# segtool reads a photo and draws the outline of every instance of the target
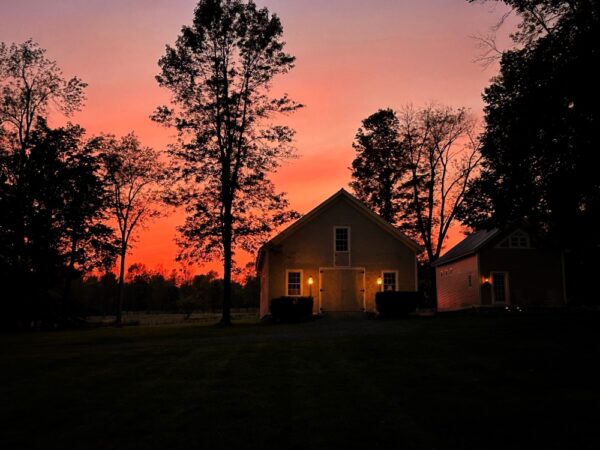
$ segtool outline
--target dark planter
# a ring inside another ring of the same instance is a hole
[[[385,291],[376,293],[376,307],[380,316],[385,317],[402,317],[415,312],[420,299],[420,292],[404,291]]]
[[[312,316],[313,306],[313,297],[293,297],[285,296],[283,297],[273,298],[270,303],[270,312],[273,319],[283,322],[296,322],[306,320]]]

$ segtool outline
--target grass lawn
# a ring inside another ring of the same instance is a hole
[[[310,449],[509,449],[518,448],[569,449],[598,448],[600,437],[600,315],[551,315],[487,316],[463,315],[390,321],[321,319],[306,324],[282,325],[239,324],[229,330],[205,325],[108,328],[80,331],[0,335],[0,445],[5,449],[209,449],[213,448]]]

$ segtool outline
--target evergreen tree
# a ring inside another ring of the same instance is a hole
[[[379,110],[362,121],[362,126],[357,132],[353,146],[357,154],[352,163],[352,181],[350,185],[359,199],[367,204],[384,219],[393,224],[397,222],[400,211],[400,202],[401,198],[400,185],[408,169],[408,159],[400,138],[400,124],[395,112],[389,108]]]

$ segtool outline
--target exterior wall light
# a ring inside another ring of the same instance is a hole
[[[309,296],[312,297],[312,286],[314,282],[313,277],[311,276],[308,277],[309,292]]]
[[[489,284],[490,282],[490,281],[489,277],[483,277],[483,284]]]
[[[312,276],[311,275],[308,279],[308,283],[309,285],[313,285],[314,281]]]
[[[383,282],[381,277],[378,277],[377,280],[377,285],[381,286]]]

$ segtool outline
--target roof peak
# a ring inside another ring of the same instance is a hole
[[[267,244],[282,238],[284,236],[292,233],[305,222],[319,213],[337,199],[343,197],[348,199],[350,203],[373,219],[377,223],[402,240],[410,247],[416,250],[415,251],[419,249],[419,245],[391,224],[383,219],[374,212],[365,204],[355,196],[342,187],[338,191],[331,195],[285,229],[268,241]]]

